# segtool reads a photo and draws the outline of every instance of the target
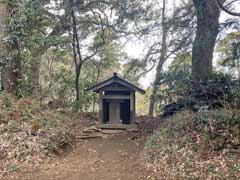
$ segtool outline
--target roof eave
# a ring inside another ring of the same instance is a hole
[[[138,92],[142,94],[145,94],[145,91],[142,89],[127,81],[118,76],[114,76],[110,78],[91,87],[87,89],[86,90],[86,91],[91,92],[96,92],[98,93],[100,89],[104,88],[104,87],[109,85],[113,83],[118,83],[129,88],[130,89]]]

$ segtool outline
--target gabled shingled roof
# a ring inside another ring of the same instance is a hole
[[[122,85],[130,89],[138,92],[142,94],[146,93],[145,92],[144,90],[138,87],[126,80],[125,80],[119,76],[118,77],[117,73],[113,73],[113,76],[110,78],[95,85],[87,89],[86,90],[86,91],[93,92],[97,92],[101,89],[113,83],[117,83]]]

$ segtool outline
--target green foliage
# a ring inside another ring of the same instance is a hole
[[[214,105],[218,106],[219,102],[219,106],[223,106],[227,105],[228,106],[237,107],[237,102],[239,95],[239,81],[236,80],[232,77],[231,76],[220,73],[214,73],[210,78],[209,76],[209,80],[205,82],[200,82],[199,84],[195,84],[193,83],[192,93],[191,93],[194,98],[199,101],[199,105],[210,105],[208,106]]]
[[[160,87],[158,92],[158,96],[159,110],[164,109],[164,115],[170,115],[180,110],[185,108],[189,108],[193,110],[199,110],[202,106],[206,106],[209,108],[215,108],[228,106],[235,107],[235,108],[239,106],[239,81],[230,75],[224,74],[220,72],[214,72],[207,80],[198,82],[194,81],[191,75],[191,57],[188,52],[187,53],[179,54],[169,67],[169,71],[164,73],[160,82]]]
[[[188,97],[187,92],[191,86],[191,78],[192,80],[191,73],[191,57],[190,53],[186,52],[181,52],[183,53],[179,53],[169,66],[167,71],[162,73],[157,94],[157,97],[156,102],[158,106],[158,108],[156,108],[158,114],[162,112],[161,111],[166,105],[176,101],[180,98],[186,96]]]
[[[149,104],[149,100],[152,92],[150,88],[148,89],[147,89],[145,94],[143,95],[139,93],[136,93],[136,114],[139,115],[146,115],[148,114]]]
[[[103,32],[101,32],[96,35],[94,41],[94,46],[96,46],[100,44],[102,44],[98,49],[97,57],[93,58],[92,57],[92,62],[87,64],[86,67],[92,70],[92,74],[93,73],[95,72],[96,76],[100,77],[96,77],[96,81],[102,80],[111,76],[113,72],[118,71],[119,71],[120,65],[120,61],[122,60],[123,56],[123,52],[122,52],[120,44],[118,42],[114,41],[114,37],[115,33],[108,29],[107,29]],[[94,69],[92,69],[92,65],[94,65]]]
[[[33,51],[40,47],[49,43],[49,39],[46,38],[47,31],[50,30],[46,28],[52,23],[52,19],[48,17],[48,14],[45,7],[47,1],[25,0],[13,0],[4,2],[8,4],[9,14],[7,21],[7,25],[6,34],[3,39],[3,43],[5,44],[6,48],[4,52],[1,52],[0,64],[5,67],[6,66],[13,68],[13,72],[17,68],[18,75],[17,82],[17,96],[19,97],[28,96],[32,93],[29,87],[28,87],[32,74],[29,74],[29,69],[30,59],[32,59]]]
[[[224,39],[219,42],[218,47],[218,51],[220,54],[220,60],[219,64],[222,66],[226,67],[233,70],[231,73],[235,76],[235,72],[234,71],[237,71],[238,75],[238,78],[240,78],[240,32],[235,32],[228,34]]]
[[[10,172],[17,172],[19,169],[19,167],[15,164],[11,164],[9,168]]]
[[[147,72],[147,68],[146,64],[139,59],[133,59],[129,58],[126,54],[125,62],[126,61],[123,67],[123,70],[124,78],[127,79],[132,82],[136,84],[138,84],[139,79],[144,76]]]
[[[3,39],[5,44],[8,46],[13,46],[16,42],[20,48],[22,54],[26,51],[23,50],[26,48],[30,49],[34,47],[38,46],[43,43],[44,35],[44,29],[43,29],[46,25],[50,23],[49,19],[45,16],[44,4],[43,1],[38,1],[32,0],[28,1],[24,0],[25,1],[21,1],[15,0],[17,1],[11,1],[10,4],[10,8],[12,8],[11,16],[8,19],[8,23],[7,21],[8,26],[7,33],[6,37]]]
[[[31,99],[32,98],[24,98],[17,100],[10,96],[11,95],[1,94],[0,97],[0,115],[1,113],[0,119],[0,123],[4,123],[10,125],[8,126],[14,127],[11,129],[16,129],[15,126],[17,126],[16,122],[26,121],[33,118],[34,114],[39,112],[41,109],[39,102],[39,101]],[[10,122],[9,124],[7,123]]]

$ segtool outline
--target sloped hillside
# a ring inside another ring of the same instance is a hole
[[[17,172],[25,166],[36,167],[47,159],[56,154],[60,154],[66,150],[70,150],[75,141],[74,133],[89,124],[94,122],[94,120],[82,114],[76,113],[71,113],[62,111],[50,110],[41,106],[41,105],[34,100],[29,98],[23,98],[19,100],[16,100],[6,95],[2,95],[0,98],[0,171],[0,179],[12,173]]]
[[[144,151],[147,167],[152,173],[151,178],[157,180],[166,179],[170,180],[181,179],[199,179],[203,180],[210,179],[218,179],[235,180],[240,179],[240,110],[224,110],[214,110],[210,111],[206,110],[202,110],[197,113],[186,111],[179,113],[172,117],[163,120],[159,127],[148,140],[145,145],[145,149]]]

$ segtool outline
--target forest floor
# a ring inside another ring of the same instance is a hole
[[[139,160],[139,153],[141,153],[143,146],[139,141],[135,140],[130,140],[131,134],[125,134],[110,137],[105,139],[94,139],[88,140],[78,143],[76,148],[71,153],[66,156],[57,157],[50,162],[42,165],[40,168],[25,175],[24,179],[39,180],[139,180],[146,179],[146,174]]]
[[[205,112],[195,112],[183,111],[166,119],[143,116],[137,118],[138,130],[116,132],[107,133],[94,128],[97,122],[96,114],[82,113],[76,113],[60,110],[43,109],[38,103],[31,99],[25,99],[15,100],[7,96],[0,96],[0,180],[37,180],[155,180],[198,179],[202,180],[209,179],[240,179],[240,122],[240,114],[239,110],[231,109],[214,110]],[[90,130],[89,127],[93,128],[95,137],[91,134],[86,138],[85,134],[86,130]]]
[[[4,179],[25,180],[148,180],[148,173],[145,169],[142,156],[143,150],[147,136],[152,132],[153,126],[154,125],[145,123],[146,121],[139,124],[140,127],[138,132],[130,132],[124,131],[118,134],[106,134],[101,138],[96,138],[84,140],[78,139],[74,146],[69,150],[45,160],[43,163],[35,167],[30,164],[22,167],[16,171],[4,177]],[[73,131],[74,131],[75,137],[81,136],[84,128],[91,126],[89,123],[78,123],[78,125],[75,124]],[[146,117],[141,118],[144,121]]]

